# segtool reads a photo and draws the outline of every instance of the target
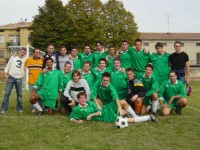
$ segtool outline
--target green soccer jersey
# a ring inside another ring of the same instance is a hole
[[[169,69],[168,60],[170,55],[171,54],[167,53],[162,54],[154,53],[150,55],[150,61],[152,64],[154,68],[153,72],[154,74],[157,78],[159,84],[161,84],[164,80],[168,80],[169,78]]]
[[[121,63],[121,67],[127,69],[127,68],[131,68],[132,66],[132,58],[129,52],[129,50],[125,51],[126,52],[122,51],[119,53],[119,58]]]
[[[92,72],[93,72],[94,76],[94,81],[96,82],[98,80],[102,79],[102,74],[105,72],[109,72],[110,74],[111,70],[111,69],[106,67],[104,70],[100,70],[99,68],[94,68]]]
[[[63,75],[63,92],[65,89],[67,84],[72,78],[72,71],[70,71],[70,72],[66,74],[64,72]]]
[[[135,48],[129,48],[129,51],[128,51],[132,57],[132,67],[134,70],[134,71],[136,78],[140,78],[144,73],[145,69],[145,67],[149,62],[150,53],[149,51],[146,55],[143,48],[139,53]]]
[[[95,98],[99,98],[102,102],[104,106],[105,105],[110,103],[116,100],[116,99],[120,99],[119,98],[116,91],[110,82],[109,85],[107,87],[103,87],[102,84],[101,80],[100,80],[96,82],[95,83],[91,92],[91,99],[94,100]]]
[[[117,92],[118,95],[120,100],[123,99],[127,98],[126,97],[127,83],[126,73],[125,69],[121,69],[121,67],[119,70],[115,70],[112,72],[111,73],[111,77],[110,81],[113,86]]]
[[[76,119],[77,120],[87,120],[87,116],[94,113],[99,112],[100,114],[100,116],[94,116],[90,119],[93,120],[109,122],[115,122],[117,115],[116,103],[111,103],[107,105],[102,106],[102,110],[98,110],[97,107],[97,106],[94,102],[90,101],[87,101],[86,105],[85,107],[81,107],[81,105],[78,105],[75,107],[70,115],[70,120]]]
[[[38,89],[39,88],[42,86],[42,89],[38,91],[38,95],[39,94],[42,101],[44,101],[44,105],[54,109],[56,101],[58,97],[58,91],[62,91],[63,85],[62,76],[62,72],[60,70],[54,69],[56,70],[48,71],[44,74],[43,72],[40,73],[35,84],[34,83],[34,87]]]
[[[89,86],[89,87],[91,91],[94,83],[94,76],[92,72],[90,70],[88,73],[84,73],[82,70],[82,78],[86,80]]]
[[[79,57],[77,55],[77,58],[73,58],[72,61],[73,59],[73,64],[74,70],[82,69],[81,68],[81,62]]]
[[[165,101],[169,101],[172,96],[180,95],[181,98],[185,98],[186,97],[186,93],[184,85],[181,81],[178,80],[177,79],[175,84],[170,83],[170,79],[169,81],[165,81],[161,84],[160,89],[158,93],[159,99],[163,99]]]
[[[143,83],[143,84],[147,92],[146,95],[148,97],[152,95],[153,93],[158,92],[158,88],[159,88],[157,80],[155,76],[151,75],[151,76],[147,78],[147,76],[146,78],[144,74],[143,76],[138,79]]]
[[[107,62],[107,66],[106,67],[111,69],[112,71],[114,68],[114,66],[113,61],[115,57],[111,56],[109,56]]]
[[[80,59],[81,68],[83,68],[83,64],[85,61],[89,61],[91,66],[92,69],[93,67],[93,58],[94,54],[92,53],[91,53],[88,55],[87,55],[84,53],[78,53],[78,56]]]
[[[100,52],[96,51],[92,54],[94,55],[93,58],[93,68],[97,67],[99,63],[99,59],[103,58],[107,58],[106,57],[108,54],[108,52]]]

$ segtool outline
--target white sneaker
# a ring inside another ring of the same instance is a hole
[[[150,116],[150,121],[153,122],[158,122],[158,119],[152,114],[148,115]]]
[[[4,114],[8,112],[9,111],[1,111],[1,114]]]
[[[20,110],[17,111],[21,113],[24,111],[20,109]]]

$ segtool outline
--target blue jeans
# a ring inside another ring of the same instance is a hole
[[[17,96],[17,105],[16,107],[18,111],[23,109],[22,104],[22,78],[18,79],[11,76],[9,76],[7,81],[6,86],[4,97],[2,103],[2,111],[8,111],[8,107],[10,94],[12,90],[14,85],[15,85]]]

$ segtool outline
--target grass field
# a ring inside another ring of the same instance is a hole
[[[24,112],[20,113],[16,111],[15,89],[11,94],[9,108],[9,112],[4,115],[0,115],[0,149],[17,149],[24,150],[40,149],[42,150],[47,149],[52,150],[56,149],[79,150],[131,150],[140,149],[149,150],[153,149],[164,150],[185,149],[187,150],[200,149],[200,100],[199,96],[200,90],[200,81],[196,82],[192,82],[191,85],[193,90],[191,95],[188,99],[188,106],[182,111],[182,115],[178,116],[174,114],[168,117],[159,116],[159,123],[144,122],[142,123],[129,124],[129,127],[125,129],[117,129],[113,123],[95,122],[88,122],[86,121],[82,124],[75,124],[69,121],[63,114],[57,113],[53,116],[49,116],[45,115],[40,117],[30,112],[30,106],[28,99],[29,94],[27,91],[23,91],[23,102]],[[2,102],[3,92],[5,88],[5,84],[1,82],[0,87],[1,102]]]

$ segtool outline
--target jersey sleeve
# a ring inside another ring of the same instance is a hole
[[[78,113],[78,109],[74,108],[76,109],[73,109],[72,114],[71,112],[69,119],[70,117],[70,121],[72,121],[74,119],[78,120],[82,119],[82,117],[80,113]],[[80,106],[75,106],[78,107]]]
[[[86,80],[84,78],[83,80],[83,86],[85,90],[87,97],[87,101],[90,100],[90,89],[88,84]]]
[[[99,85],[99,82],[98,81],[94,83],[93,88],[90,95],[90,99],[93,100],[96,98],[97,98],[97,89]]]
[[[12,59],[13,61],[14,56],[11,56],[5,68],[4,72],[7,73],[8,73],[11,65]]]
[[[110,89],[113,102],[114,101],[117,99],[119,99],[118,95],[116,91],[112,85],[110,85]]]
[[[179,87],[180,91],[180,96],[181,98],[185,98],[186,96],[186,92],[184,84],[181,82],[180,83]]]
[[[164,95],[165,89],[165,84],[166,86],[165,82],[163,82],[160,87],[158,93],[158,99],[160,100],[164,100],[163,93]]]
[[[152,80],[152,84],[151,89],[147,92],[146,96],[149,96],[158,91],[158,83],[155,77],[153,77]]]
[[[58,87],[59,91],[62,91],[63,87],[63,74],[60,70],[59,72],[58,79]]]
[[[67,84],[64,92],[64,96],[69,98],[70,102],[72,99],[72,97],[70,95],[70,91],[72,80],[70,80]]]
[[[41,86],[43,82],[44,74],[45,73],[41,72],[38,77],[33,87],[37,89],[41,87],[39,86]]]

